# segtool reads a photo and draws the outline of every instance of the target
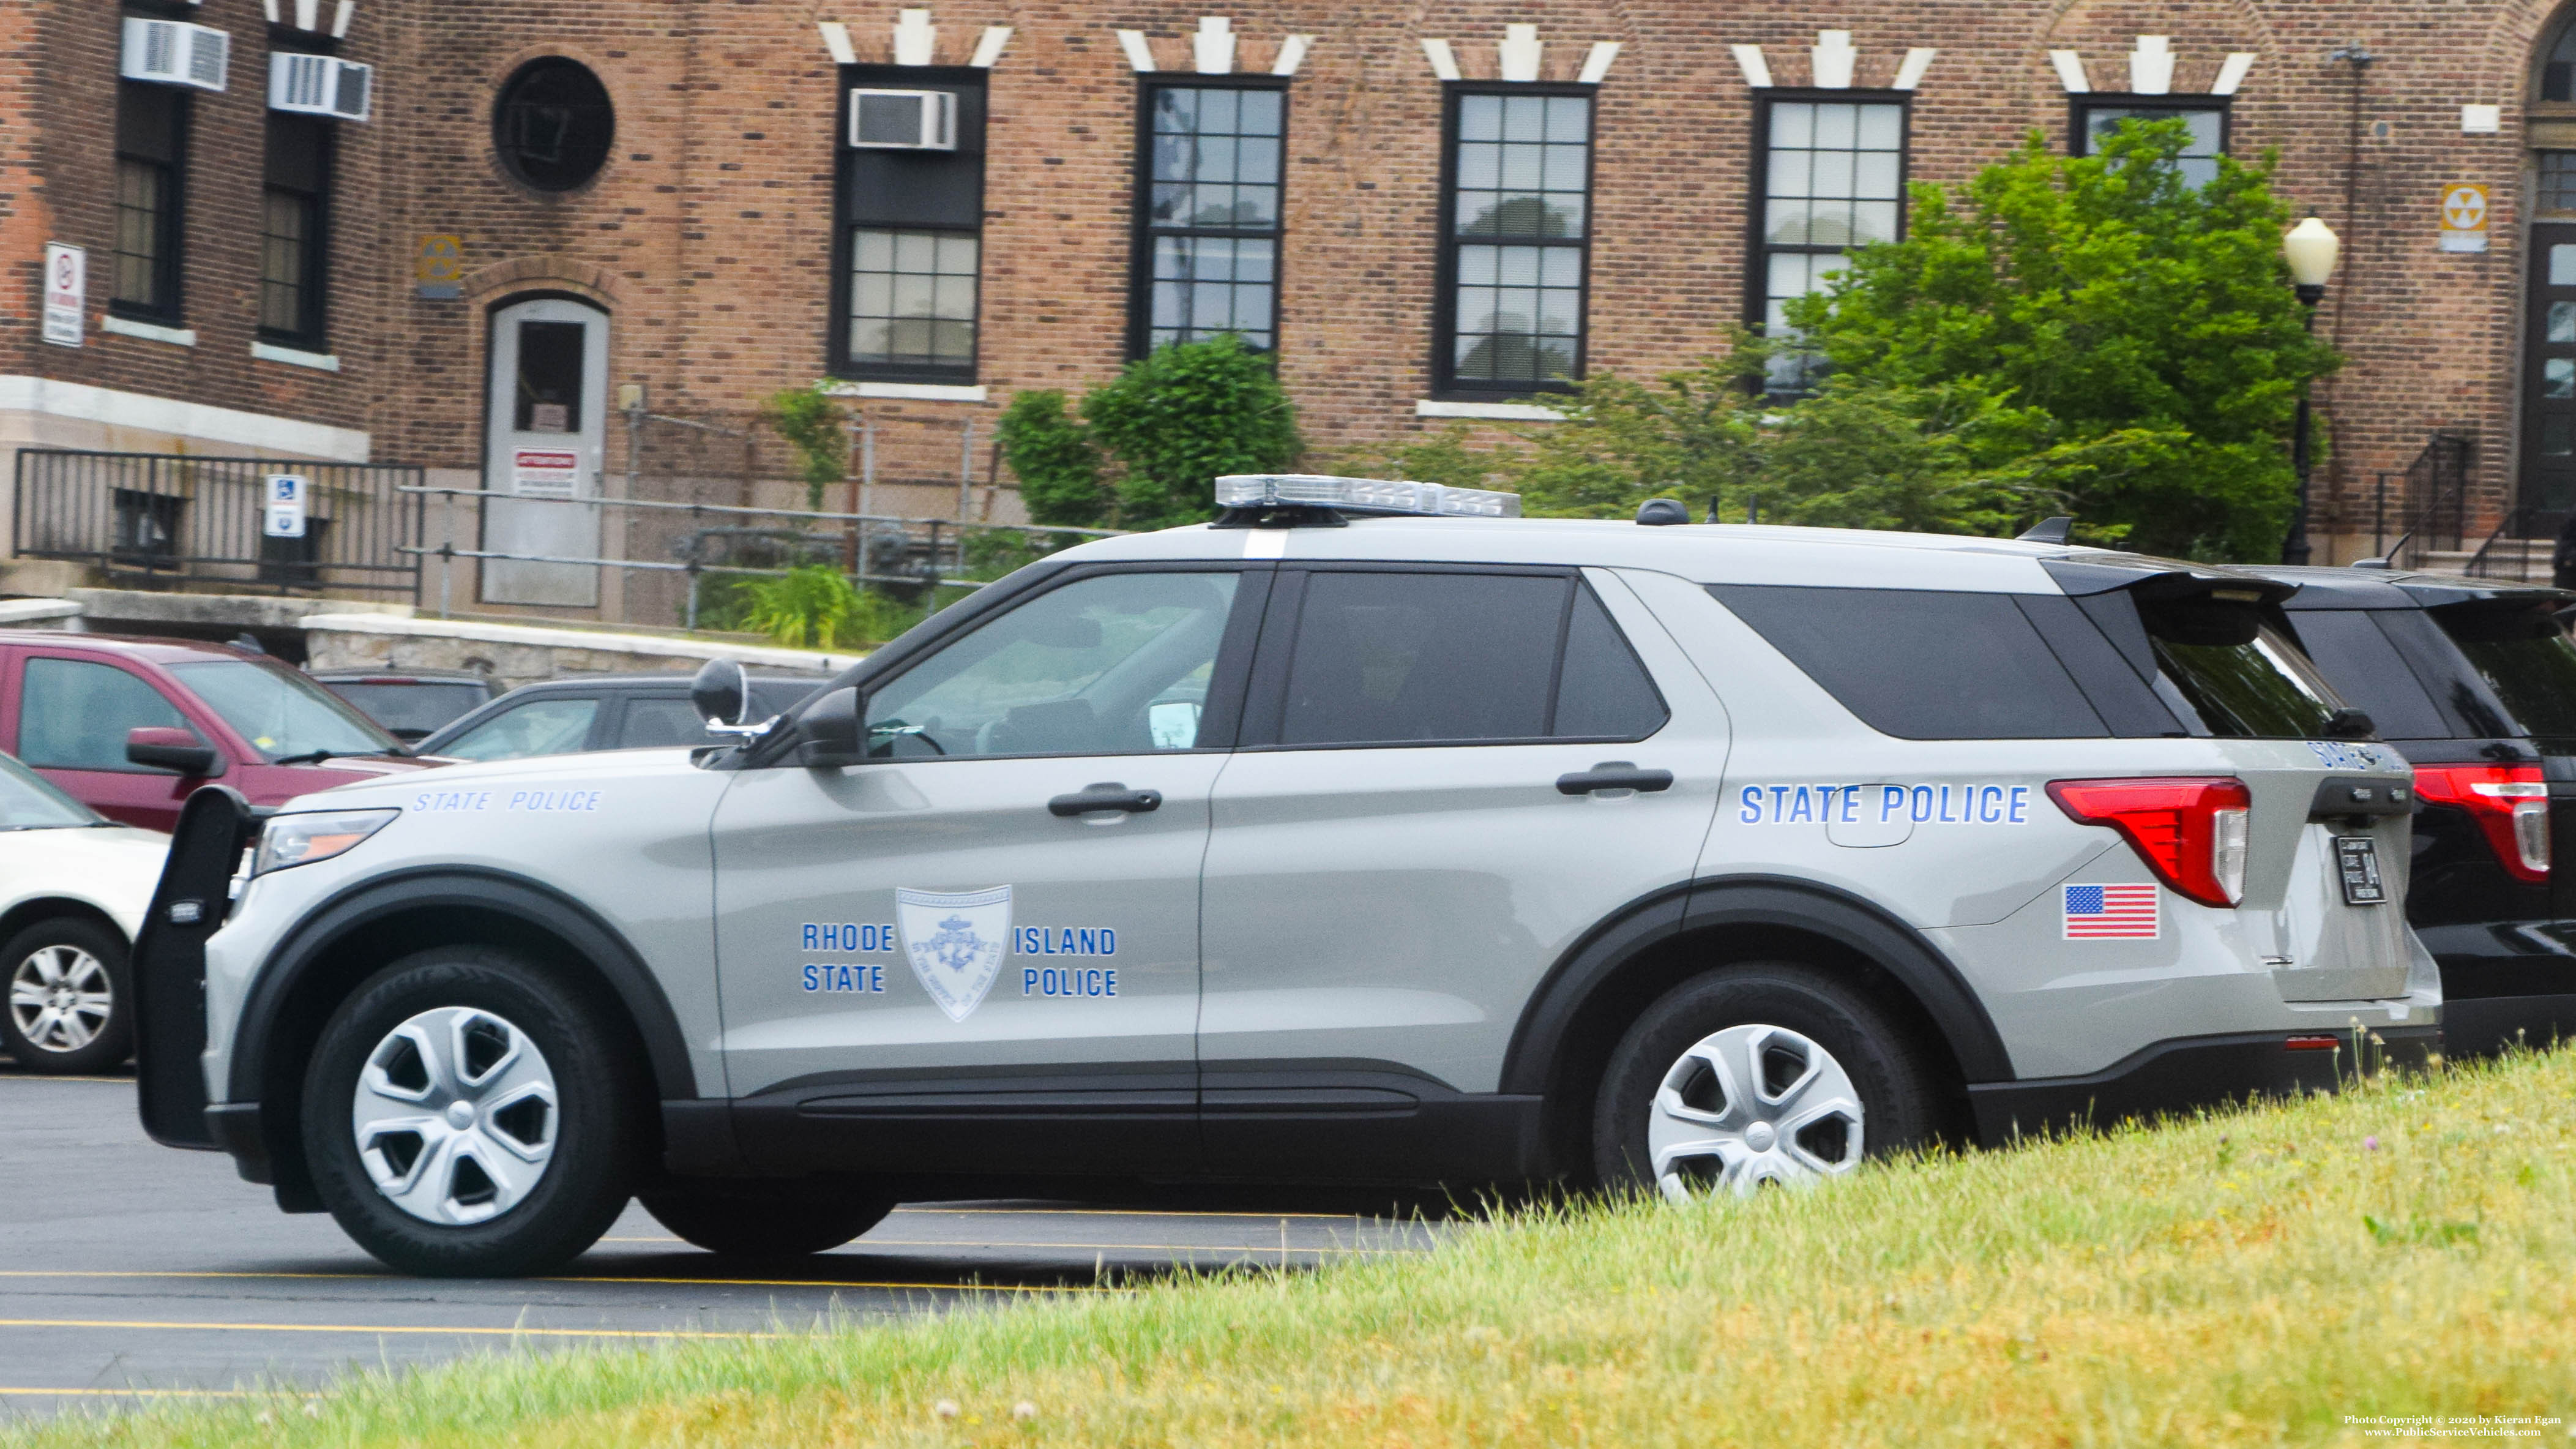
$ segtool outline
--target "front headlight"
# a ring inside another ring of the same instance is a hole
[[[253,875],[329,859],[352,848],[401,815],[398,809],[370,809],[287,814],[270,817],[264,827],[253,863]]]

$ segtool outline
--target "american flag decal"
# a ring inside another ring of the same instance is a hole
[[[2063,887],[2064,938],[2070,940],[2093,939],[2153,939],[2159,935],[2158,888],[2154,885],[2120,884],[2112,885],[2069,885]]]

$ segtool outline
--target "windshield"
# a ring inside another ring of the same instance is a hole
[[[90,826],[108,823],[8,755],[0,755],[0,831]]]
[[[2530,735],[2546,737],[2576,736],[2576,649],[2545,605],[2527,608],[2435,610],[2435,617],[2516,722]]]
[[[2327,723],[2342,703],[2305,657],[2250,604],[2205,597],[2138,604],[2140,614],[2160,666],[2156,692],[2181,720],[2200,726],[2195,732],[2227,738],[2323,739]]]
[[[170,670],[270,761],[324,750],[336,754],[399,753],[401,745],[350,706],[302,675],[246,661],[205,660],[170,665]]]

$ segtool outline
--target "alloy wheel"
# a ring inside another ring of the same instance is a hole
[[[416,1014],[392,1029],[369,1054],[356,1088],[351,1126],[364,1167],[382,1195],[414,1218],[442,1225],[478,1224],[507,1212],[534,1191],[553,1155],[561,1115],[554,1072],[534,1042],[508,1020],[478,1007],[442,1007]]]
[[[113,985],[104,962],[78,945],[53,944],[38,948],[15,967],[9,983],[9,1009],[20,1037],[38,1050],[68,1054],[86,1047],[104,1030],[114,1011]]]
[[[1668,1068],[1649,1108],[1648,1147],[1658,1186],[1666,1198],[1680,1202],[1714,1190],[1748,1196],[1764,1184],[1801,1185],[1850,1172],[1863,1159],[1864,1113],[1858,1090],[1841,1064],[1819,1044],[1798,1032],[1772,1025],[1746,1024],[1726,1028],[1693,1044]]]

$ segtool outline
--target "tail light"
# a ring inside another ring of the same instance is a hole
[[[2536,884],[2547,882],[2551,857],[2547,791],[2540,765],[2432,765],[2416,767],[2416,787],[2422,800],[2463,807],[2481,829],[2500,863],[2515,879]]]
[[[2124,836],[2165,886],[2205,906],[2232,907],[2242,898],[2246,873],[2250,793],[2240,780],[2230,777],[2160,777],[2152,778],[2056,781],[2047,785],[2049,795],[2072,818],[2082,823],[2113,826]]]

